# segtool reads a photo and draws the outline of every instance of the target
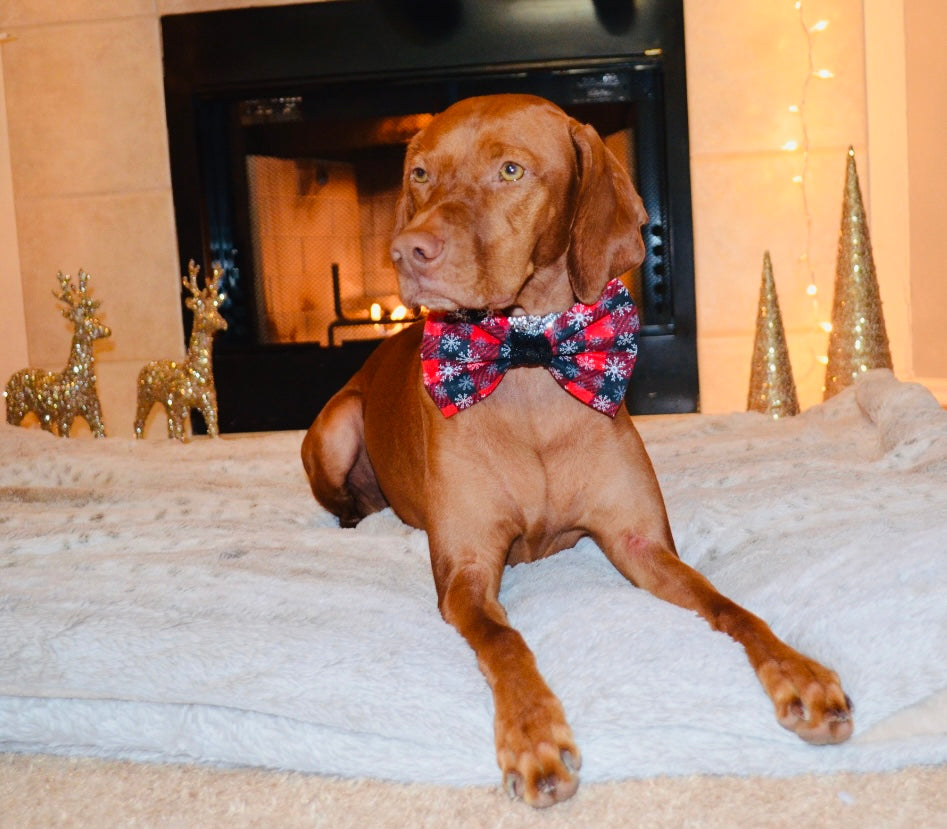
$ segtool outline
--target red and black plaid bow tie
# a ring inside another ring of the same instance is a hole
[[[508,369],[519,366],[545,366],[560,385],[579,400],[597,410],[614,417],[623,399],[636,361],[639,318],[630,294],[618,279],[608,283],[600,299],[593,305],[577,304],[564,313],[541,316],[502,317],[486,312],[429,313],[424,329],[421,350],[423,381],[434,402],[447,418],[492,394]]]

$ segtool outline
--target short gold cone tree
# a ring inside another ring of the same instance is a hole
[[[836,274],[825,380],[824,399],[828,399],[855,381],[860,374],[875,368],[893,368],[882,310],[879,289],[874,266],[868,227],[858,180],[853,149],[849,147],[836,270]]]
[[[770,255],[767,250],[764,255],[761,285],[747,406],[747,410],[761,412],[777,419],[798,414],[799,408],[775,286]]]

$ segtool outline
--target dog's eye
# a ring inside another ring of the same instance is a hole
[[[525,171],[522,166],[514,162],[505,162],[500,169],[500,177],[506,181],[516,181],[523,177]]]
[[[424,168],[416,167],[411,170],[410,177],[413,182],[422,184],[427,182],[429,178],[428,172]]]

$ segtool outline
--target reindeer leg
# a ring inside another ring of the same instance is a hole
[[[172,438],[180,441],[184,441],[184,421],[188,415],[188,410],[185,406],[180,409],[176,410],[169,414],[169,433]]]
[[[51,416],[47,417],[38,408],[35,411],[42,429],[54,435],[55,431],[53,427],[54,423]],[[60,434],[62,434],[61,427],[60,428]],[[67,437],[68,435],[68,429],[67,431]]]
[[[168,406],[164,406],[166,415],[167,425],[167,430],[169,439],[174,439],[174,424],[172,412]]]
[[[6,392],[6,419],[9,424],[15,426],[19,426],[30,407],[24,406],[22,400],[15,390],[8,386]]]
[[[176,435],[175,432],[175,410],[174,405],[168,403],[163,399],[160,401],[165,411],[167,422],[168,439],[174,439]]]
[[[134,429],[137,440],[144,438],[144,430],[145,422],[150,411],[154,404],[154,401],[139,400],[136,412],[136,417],[134,423]]]
[[[95,438],[105,437],[105,432],[100,403],[96,394],[94,395],[87,405],[85,414],[85,418]]]
[[[218,437],[219,433],[217,414],[216,395],[212,395],[205,401],[204,406],[200,411],[206,423],[208,436],[213,438]]]

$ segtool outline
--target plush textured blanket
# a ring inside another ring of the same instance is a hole
[[[491,697],[468,647],[437,613],[424,536],[385,511],[345,531],[312,500],[298,458],[301,433],[282,433],[189,442],[65,439],[3,425],[0,429],[0,750],[247,765],[411,781],[490,783],[499,779],[493,754]],[[864,771],[947,761],[947,415],[926,390],[879,370],[831,401],[780,423],[755,414],[645,419],[639,424],[662,484],[680,554],[728,595],[761,616],[788,642],[838,670],[856,706],[856,735],[845,746],[809,747],[781,729],[739,646],[692,615],[628,585],[588,540],[548,560],[507,570],[501,598],[565,707],[584,756],[584,780],[699,773],[772,774],[844,770]]]

